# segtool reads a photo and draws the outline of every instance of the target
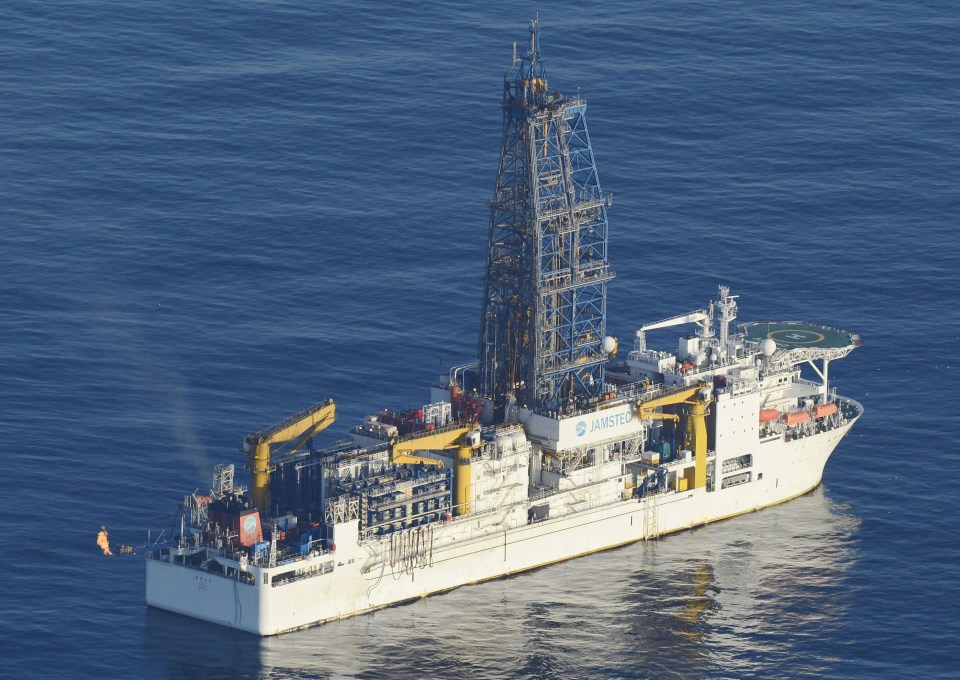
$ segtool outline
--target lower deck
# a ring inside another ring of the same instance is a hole
[[[425,527],[410,528],[390,536],[361,539],[356,520],[337,525],[337,550],[314,554],[272,567],[232,562],[207,554],[199,558],[177,549],[153,554],[147,565],[147,604],[260,635],[271,635],[357,614],[468,584],[509,575],[636,541],[649,539],[782,503],[819,485],[827,458],[854,421],[840,428],[792,442],[780,441],[757,448],[742,469],[718,472],[718,479],[746,474],[738,484],[682,491],[667,486],[657,493],[636,494],[576,512],[574,503],[566,504],[570,511],[561,516],[527,514],[537,503],[533,500],[513,509],[525,519],[518,527],[506,529],[495,515],[458,518]],[[584,490],[573,489],[564,493],[572,497]]]

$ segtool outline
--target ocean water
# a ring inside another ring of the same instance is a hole
[[[960,8],[947,1],[624,2],[534,5],[394,2],[153,2],[9,0],[0,7],[0,394],[6,519],[0,604],[0,676],[13,678],[66,677],[851,678],[957,676],[960,557],[953,402],[958,377],[960,253],[957,222],[960,211]],[[266,641],[145,608],[142,558],[100,556],[94,543],[99,524],[109,524],[114,542],[135,544],[168,525],[181,494],[207,486],[214,462],[240,462],[241,437],[329,394],[338,402],[338,435],[369,411],[426,401],[439,365],[474,358],[488,212],[499,152],[501,75],[538,9],[549,87],[584,95],[602,186],[615,197],[610,213],[611,262],[619,277],[610,287],[608,327],[623,340],[643,323],[702,306],[723,282],[740,295],[740,319],[803,319],[859,330],[864,346],[830,369],[836,387],[865,404],[866,414],[829,461],[821,488],[788,504],[647,544],[639,544]]]

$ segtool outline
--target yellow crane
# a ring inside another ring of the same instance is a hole
[[[266,429],[245,437],[243,443],[243,451],[251,460],[252,485],[251,497],[255,505],[262,512],[267,512],[270,498],[270,474],[274,468],[271,465],[271,454],[279,452],[290,454],[296,452],[313,436],[333,423],[335,419],[335,404],[331,398],[305,409]],[[275,450],[271,448],[278,445],[288,445]]]
[[[393,440],[390,445],[388,461],[392,464],[419,464],[442,466],[443,462],[435,458],[413,455],[417,451],[437,451],[453,449],[454,490],[453,503],[454,514],[458,516],[469,514],[472,482],[472,474],[471,467],[473,452],[480,444],[479,432],[476,425],[465,423],[455,423],[446,427]]]
[[[661,419],[670,419],[677,423],[680,417],[676,414],[659,412],[655,409],[667,406],[683,404],[688,407],[688,418],[684,442],[686,447],[693,451],[695,460],[693,488],[703,488],[706,484],[706,462],[708,443],[706,423],[707,407],[712,401],[707,383],[701,382],[696,385],[677,388],[646,400],[639,400],[636,405],[636,416],[638,420]]]

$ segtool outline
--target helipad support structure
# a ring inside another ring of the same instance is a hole
[[[829,388],[828,374],[830,361],[844,357],[861,344],[859,334],[837,328],[805,322],[789,321],[753,322],[741,325],[740,330],[747,339],[758,342],[769,338],[777,344],[777,350],[770,359],[772,364],[783,367],[797,364],[806,361],[819,375],[823,381],[825,390]],[[821,360],[821,367],[816,367],[815,360]]]

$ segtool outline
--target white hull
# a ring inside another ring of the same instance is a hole
[[[489,528],[495,521],[468,516],[421,531],[419,547],[411,531],[407,547],[395,542],[391,551],[391,537],[358,542],[355,527],[339,525],[336,551],[273,567],[244,566],[253,576],[252,583],[160,559],[147,559],[146,597],[148,605],[260,635],[272,635],[358,614],[476,582],[497,578],[575,557],[717,521],[787,501],[813,489],[820,483],[826,460],[855,421],[851,420],[841,427],[790,442],[778,438],[755,445],[752,481],[725,489],[677,491],[611,502],[558,517],[492,532]],[[296,570],[297,580],[273,579]],[[483,536],[470,537],[479,530]]]

